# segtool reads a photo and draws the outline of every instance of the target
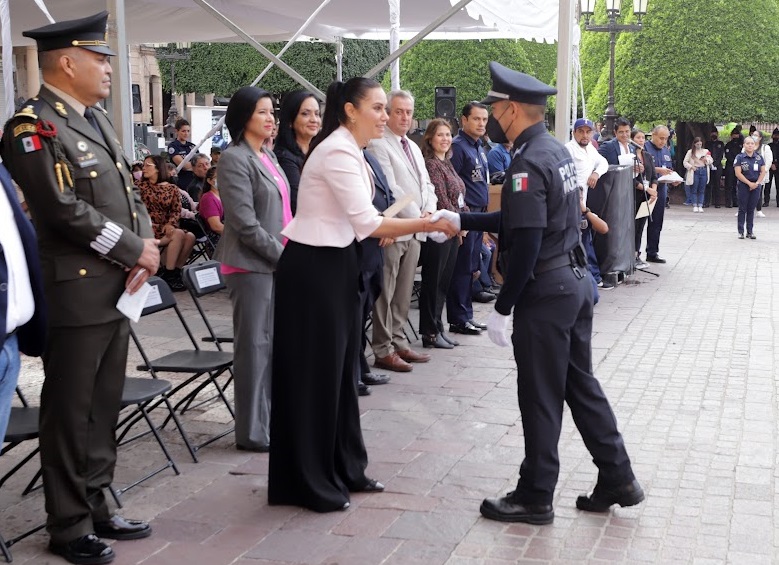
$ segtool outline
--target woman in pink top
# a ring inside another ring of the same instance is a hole
[[[273,339],[273,315],[274,273],[283,249],[281,231],[291,218],[287,180],[272,152],[263,146],[275,127],[273,102],[269,93],[256,87],[243,87],[233,95],[226,111],[225,121],[234,142],[222,153],[217,171],[217,182],[224,212],[224,228],[213,258],[221,262],[233,308],[235,404],[235,437],[238,450],[266,452],[269,448],[271,356]]]
[[[386,95],[377,81],[355,77],[345,83],[333,82],[328,90],[322,130],[313,140],[301,176],[296,215],[283,233],[289,240],[277,269],[276,310],[274,339],[271,432],[268,503],[296,505],[324,513],[349,507],[349,492],[382,491],[384,485],[364,475],[368,457],[362,439],[355,372],[359,370],[358,352],[361,340],[359,291],[360,277],[360,241],[366,237],[389,238],[420,232],[445,231],[450,237],[457,230],[449,224],[431,223],[429,218],[407,219],[382,218],[372,204],[373,180],[361,150],[373,139],[382,137],[387,118]]]

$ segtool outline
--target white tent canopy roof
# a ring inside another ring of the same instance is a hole
[[[532,39],[551,42],[557,38],[558,0],[473,0],[466,8],[443,24],[429,38],[463,39],[504,37]],[[237,39],[230,30],[221,25],[192,0],[125,0],[125,19],[128,44],[206,41],[207,42],[232,41]],[[244,31],[263,42],[287,40],[316,9],[322,0],[209,0],[213,7],[241,26]],[[332,0],[305,32],[307,36],[328,40],[338,37],[385,39],[389,36],[389,10],[387,0]],[[400,14],[401,38],[410,38],[456,4],[458,0],[400,0]],[[22,31],[50,23],[32,0],[10,0],[14,45],[31,45],[32,41],[22,36]],[[52,16],[57,21],[82,17],[106,9],[106,0],[44,0]]]

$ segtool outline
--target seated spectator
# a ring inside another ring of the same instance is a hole
[[[211,161],[211,166],[213,167],[217,165],[222,153],[222,149],[218,146],[212,145],[210,153]]]
[[[481,303],[487,303],[496,299],[496,294],[493,292],[498,289],[497,285],[491,275],[491,270],[493,255],[496,249],[496,245],[488,233],[483,233],[480,255],[480,265],[479,270],[474,273],[474,279],[472,287],[472,300]]]
[[[202,194],[198,208],[198,213],[202,219],[204,224],[206,235],[211,243],[215,247],[219,240],[224,229],[224,212],[219,192],[216,174],[216,167],[211,167],[206,174],[205,183],[208,189]]]
[[[181,277],[181,270],[191,253],[196,240],[194,235],[179,228],[179,219],[181,215],[182,200],[177,186],[169,182],[168,170],[164,158],[157,156],[150,156],[144,159],[142,180],[136,181],[143,202],[149,213],[155,238],[160,240],[161,256],[161,267],[158,274],[167,282],[174,291],[185,290]]]
[[[279,131],[274,150],[276,156],[290,183],[291,210],[294,215],[296,208],[298,187],[304,160],[308,152],[310,142],[319,131],[321,127],[321,120],[319,103],[312,93],[302,90],[297,90],[286,95],[282,103],[279,115]]]
[[[196,219],[198,208],[198,203],[190,195],[187,191],[179,188],[179,192],[182,204],[181,215],[179,222],[179,227],[186,231],[193,233],[197,240],[206,236]]]
[[[137,161],[132,164],[131,173],[135,181],[139,181],[142,177],[143,161]]]
[[[203,154],[199,153],[192,157],[192,171],[194,175],[193,179],[186,188],[186,191],[194,201],[199,201],[200,195],[204,188],[204,182],[206,173],[210,167],[209,158]]]
[[[509,167],[512,158],[511,153],[512,145],[511,141],[504,144],[497,144],[488,152],[488,163],[490,176],[496,173],[503,172]]]

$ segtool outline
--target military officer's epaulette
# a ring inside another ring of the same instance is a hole
[[[29,120],[37,120],[41,110],[46,102],[35,96],[34,98],[27,100],[19,111],[14,114],[13,118],[23,118]]]

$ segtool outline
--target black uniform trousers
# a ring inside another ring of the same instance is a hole
[[[339,511],[349,499],[349,491],[361,490],[369,482],[364,473],[367,464],[367,455],[362,437],[355,372],[359,370],[358,349],[360,342],[360,255],[356,241],[344,248],[310,246],[289,241],[279,261],[276,276],[271,419],[268,500],[270,504],[302,506],[318,512]]]
[[[738,207],[738,197],[736,191],[736,178],[734,169],[732,164],[727,164],[725,168],[725,180],[726,202],[727,207]]]
[[[483,232],[479,231],[469,231],[463,240],[463,244],[459,247],[457,258],[446,299],[447,317],[449,323],[462,325],[473,319],[472,294],[473,273],[480,267],[480,254]],[[470,207],[470,212],[483,212],[487,208],[479,207]]]
[[[605,486],[623,485],[634,479],[630,461],[613,412],[598,381],[593,375],[591,357],[593,294],[591,282],[587,276],[578,278],[569,265],[537,275],[526,287],[514,311],[514,331],[512,339],[518,370],[518,398],[524,430],[525,458],[520,467],[520,476],[514,498],[527,504],[551,504],[559,472],[558,444],[563,416],[563,403],[567,402],[575,423],[599,471],[598,483]]]
[[[422,278],[419,299],[420,317],[419,328],[420,334],[432,336],[444,331],[442,316],[443,309],[458,256],[459,243],[458,238],[454,237],[443,243],[437,243],[430,239],[422,242],[420,260],[422,267]]]
[[[116,459],[115,427],[117,423],[125,377],[129,334],[129,321],[122,320],[91,326],[50,328],[46,350],[43,355],[45,378],[41,392],[40,447],[48,531],[54,543],[67,542],[93,532],[93,521],[107,521],[113,514],[106,497],[106,490],[112,482]]]
[[[722,170],[721,167],[709,170],[709,182],[706,189],[707,194],[705,200],[706,205],[710,205],[721,206],[721,198],[722,192],[720,188],[720,182],[722,175]]]
[[[777,176],[777,171],[771,169],[772,164],[767,166],[768,170],[768,180],[764,187],[764,201],[763,205],[768,206],[770,202],[771,189],[773,182],[775,178],[779,179]],[[777,185],[777,205],[779,208],[779,182]]]

